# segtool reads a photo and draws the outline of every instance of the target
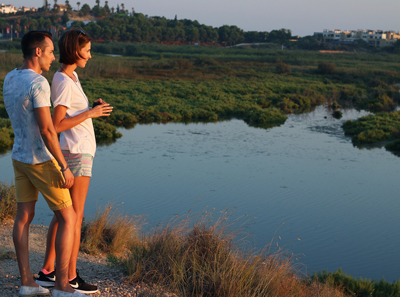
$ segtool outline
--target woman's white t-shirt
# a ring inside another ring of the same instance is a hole
[[[74,70],[73,74],[77,80],[77,82],[75,82],[67,75],[61,72],[56,72],[53,78],[51,88],[51,98],[54,108],[59,105],[67,107],[66,118],[74,117],[85,111],[89,110],[89,103],[80,83],[76,73]],[[96,149],[96,143],[92,119],[89,118],[71,129],[61,132],[60,139],[60,145],[62,150],[69,150],[70,153],[77,154],[82,153],[91,155],[94,157]]]

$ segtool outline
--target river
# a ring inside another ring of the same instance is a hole
[[[399,193],[400,159],[383,148],[359,149],[353,146],[350,138],[345,136],[341,127],[345,120],[357,118],[367,113],[351,110],[343,111],[343,118],[339,120],[333,118],[325,107],[318,107],[315,111],[300,115],[290,115],[284,125],[270,129],[252,128],[240,120],[203,124],[164,124],[138,125],[131,130],[119,129],[125,135],[112,145],[99,147],[95,159],[93,174],[86,205],[85,217],[91,220],[98,208],[103,208],[110,202],[122,212],[137,215],[145,214],[148,230],[176,215],[184,215],[189,212],[233,210],[232,220],[239,219],[246,222],[244,232],[250,234],[249,242],[260,249],[273,240],[295,257],[300,269],[309,274],[323,270],[334,271],[340,268],[354,277],[392,281],[399,279],[400,254],[397,249],[400,245]],[[0,156],[0,181],[12,180],[12,167],[9,153]],[[34,223],[48,225],[52,215],[41,198],[38,203]]]

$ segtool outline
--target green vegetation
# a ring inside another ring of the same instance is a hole
[[[14,138],[14,134],[11,125],[11,120],[7,119],[0,118],[0,153],[12,148]]]
[[[379,281],[375,281],[359,278],[361,279],[357,279],[343,273],[340,268],[338,271],[331,273],[326,272],[315,274],[311,279],[315,281],[325,283],[330,285],[334,287],[339,287],[343,288],[345,293],[349,294],[350,296],[365,297],[371,297],[369,296],[378,297],[400,297],[400,281],[389,283],[384,280]]]
[[[11,219],[15,218],[16,212],[16,204],[15,187],[13,184],[9,185],[2,182],[0,182],[0,222],[4,220]]]
[[[375,115],[368,115],[360,118],[354,121],[349,120],[342,125],[346,135],[352,136],[352,139],[355,144],[368,144],[386,141],[394,140],[399,138],[400,124],[400,110],[395,112],[385,113],[379,113]]]
[[[115,107],[112,115],[108,118],[94,121],[98,142],[110,143],[122,135],[116,131],[116,127],[133,127],[136,123],[165,122],[215,121],[238,118],[253,126],[268,128],[284,124],[287,114],[307,112],[317,105],[328,103],[334,109],[351,106],[376,112],[393,110],[400,100],[399,90],[395,85],[400,67],[400,56],[389,54],[328,54],[305,51],[285,51],[263,48],[219,48],[184,45],[174,46],[155,44],[104,43],[93,45],[93,58],[84,69],[77,69],[83,86],[91,102],[100,97]],[[21,64],[21,58],[19,53],[8,52],[0,54],[0,71],[4,74]],[[8,120],[1,120],[0,143],[4,149],[9,148],[13,137]],[[100,54],[99,51],[106,52],[116,51],[127,56],[113,57]],[[54,73],[58,68],[58,63],[54,63],[50,71],[44,74],[50,81]],[[0,117],[7,118],[0,92]]]

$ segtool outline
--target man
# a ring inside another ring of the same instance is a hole
[[[22,284],[19,295],[24,296],[49,295],[49,290],[37,285],[32,276],[29,264],[28,237],[30,224],[34,216],[35,206],[40,191],[55,214],[59,222],[59,226],[56,236],[56,259],[57,267],[55,288],[53,292],[53,297],[75,297],[84,295],[72,289],[68,281],[68,267],[72,249],[76,216],[68,190],[73,184],[73,177],[62,154],[55,129],[52,122],[50,110],[50,86],[46,79],[41,75],[42,71],[48,71],[55,58],[53,53],[54,49],[52,37],[48,32],[32,31],[23,36],[21,43],[24,59],[22,67],[16,69],[8,73],[4,81],[3,91],[5,107],[11,121],[15,137],[12,156],[15,178],[17,209],[13,232],[13,237]]]

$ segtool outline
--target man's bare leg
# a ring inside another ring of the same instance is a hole
[[[17,203],[17,211],[14,224],[13,231],[13,238],[17,259],[18,264],[21,277],[21,282],[22,286],[38,287],[33,278],[31,272],[29,262],[29,250],[28,246],[29,242],[29,227],[33,219],[35,212],[35,208],[36,200],[31,202]]]

